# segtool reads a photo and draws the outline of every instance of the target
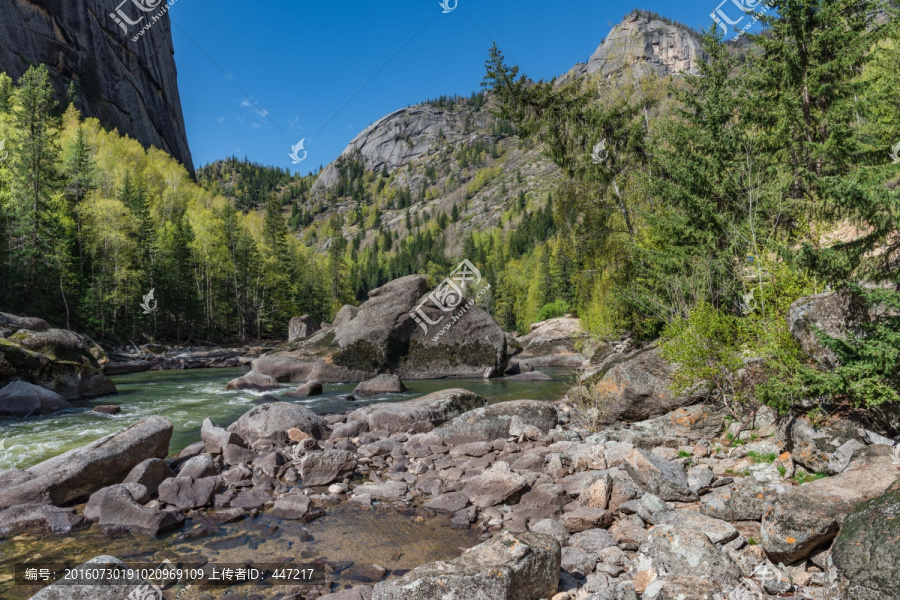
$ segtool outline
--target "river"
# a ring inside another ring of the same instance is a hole
[[[365,582],[366,565],[381,565],[394,576],[421,564],[455,557],[460,550],[479,543],[474,531],[449,528],[448,518],[415,507],[402,511],[367,509],[346,503],[325,505],[326,515],[305,525],[263,514],[238,522],[219,526],[210,524],[202,512],[192,513],[183,529],[155,538],[128,534],[107,538],[94,527],[64,536],[45,534],[22,534],[0,542],[0,599],[27,600],[39,588],[16,585],[13,580],[14,564],[65,563],[71,567],[101,554],[110,554],[129,563],[152,568],[167,560],[175,564],[204,564],[289,563],[294,567],[328,561],[333,580],[343,587]],[[245,373],[246,369],[203,370],[151,372],[115,377],[119,395],[79,404],[72,410],[45,417],[0,422],[2,468],[26,467],[119,430],[149,415],[163,415],[174,423],[174,433],[170,447],[172,454],[199,439],[199,428],[205,417],[226,426],[254,405],[261,393],[225,391],[226,382]],[[541,369],[554,379],[547,382],[515,382],[500,380],[431,380],[406,382],[411,389],[408,393],[376,396],[350,403],[340,398],[353,390],[355,384],[327,385],[322,396],[300,399],[282,396],[295,386],[269,393],[284,400],[305,405],[320,413],[341,412],[370,403],[410,399],[451,387],[467,388],[494,403],[514,399],[554,400],[562,396],[571,383],[572,371],[565,369]],[[267,590],[251,585],[230,588],[188,587],[180,583],[165,591],[165,599],[198,600],[249,598],[274,599],[289,591],[285,588]],[[119,403],[123,413],[111,417],[91,411],[93,405]]]
[[[66,451],[123,429],[143,418],[153,415],[164,416],[175,425],[169,451],[174,454],[190,444],[200,440],[199,433],[203,419],[208,417],[218,425],[227,426],[252,407],[254,401],[264,394],[260,392],[225,390],[227,382],[246,373],[247,369],[202,369],[178,371],[154,371],[113,377],[120,394],[85,402],[75,402],[75,408],[44,417],[0,421],[0,469],[28,467]],[[325,385],[323,395],[307,398],[293,398],[282,395],[297,386],[285,384],[283,389],[267,393],[282,400],[301,404],[319,413],[344,412],[370,403],[413,399],[429,393],[452,387],[462,387],[483,396],[492,403],[515,399],[556,400],[563,396],[571,383],[572,371],[568,369],[541,368],[554,379],[548,382],[517,382],[500,379],[484,380],[422,380],[405,382],[411,390],[402,394],[385,394],[350,402],[340,399],[355,389],[355,384]],[[101,404],[118,404],[123,409],[119,415],[103,415],[90,409]]]

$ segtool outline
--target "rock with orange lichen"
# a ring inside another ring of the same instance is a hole
[[[815,549],[836,536],[845,517],[865,500],[879,496],[900,477],[900,471],[894,461],[889,447],[877,445],[864,448],[856,453],[848,468],[841,474],[790,488],[787,492],[776,497],[765,509],[762,520],[762,545],[768,556],[775,562],[790,564],[808,556]]]

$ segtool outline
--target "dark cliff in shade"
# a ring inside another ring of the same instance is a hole
[[[104,126],[135,138],[147,147],[154,146],[172,155],[194,173],[193,164],[187,140],[178,88],[169,16],[164,13],[152,22],[165,6],[165,0],[108,0],[0,0],[0,69],[17,80],[31,64],[45,63],[50,70],[54,85],[62,105],[70,82],[74,81],[80,92],[78,107],[85,116],[97,118]],[[153,26],[135,41],[131,40],[144,26],[151,22]],[[109,15],[117,12],[123,16],[121,25]]]

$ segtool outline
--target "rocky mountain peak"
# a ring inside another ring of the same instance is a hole
[[[354,157],[364,162],[366,170],[376,173],[385,169],[390,173],[426,155],[444,145],[452,145],[465,140],[472,141],[484,136],[491,117],[479,110],[479,106],[471,106],[469,101],[463,100],[455,108],[443,108],[427,103],[394,111],[369,126],[353,139],[344,151],[342,157]],[[339,174],[336,161],[325,168],[313,188],[314,192],[330,188],[338,181]]]
[[[639,75],[654,73],[660,76],[683,73],[696,73],[699,62],[707,59],[695,32],[687,27],[651,13],[640,11],[634,11],[612,30],[581,70],[586,74],[598,73],[607,77],[619,74],[629,68],[637,69]]]

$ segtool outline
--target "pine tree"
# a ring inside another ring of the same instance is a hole
[[[0,72],[0,113],[9,114],[12,109],[14,97],[14,88],[12,79],[5,73]]]
[[[52,115],[56,105],[47,66],[29,68],[19,81],[13,113],[15,129],[18,137],[10,154],[13,180],[13,226],[12,235],[16,241],[12,257],[18,273],[16,287],[19,292],[20,306],[28,306],[30,311],[50,311],[50,299],[57,297],[52,284],[59,279],[59,265],[56,244],[60,239],[59,218],[55,197],[59,190],[59,176],[56,165],[58,153],[58,120]]]
[[[78,125],[74,148],[66,163],[67,194],[71,211],[75,215],[76,231],[76,240],[78,251],[78,270],[84,276],[84,244],[80,206],[88,192],[96,188],[96,169],[83,125]]]

